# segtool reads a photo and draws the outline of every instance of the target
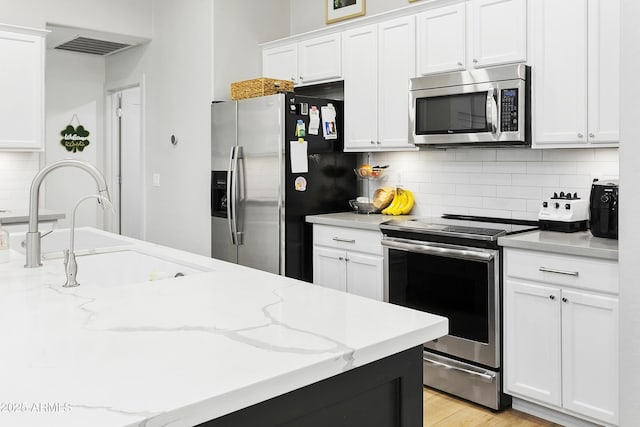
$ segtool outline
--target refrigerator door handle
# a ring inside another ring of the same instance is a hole
[[[234,187],[233,183],[235,180],[233,173],[234,161],[236,153],[236,146],[232,146],[230,152],[229,160],[229,164],[227,172],[226,191],[228,199],[227,202],[227,220],[232,244],[236,246],[235,229],[234,210],[235,206],[234,205],[235,195],[233,192]]]
[[[240,236],[240,232],[238,230],[237,202],[238,198],[238,188],[239,184],[238,175],[238,161],[241,154],[241,146],[235,146],[235,150],[232,156],[233,166],[232,171],[231,186],[231,190],[232,198],[231,196],[232,222],[232,232],[233,236],[232,240],[233,244],[237,246],[241,244]]]

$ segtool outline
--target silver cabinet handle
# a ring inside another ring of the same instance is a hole
[[[475,59],[472,60],[474,61],[472,62],[477,64],[478,63],[478,59],[473,58]]]
[[[479,377],[482,381],[486,382],[491,383],[495,380],[495,376],[489,374],[477,372],[459,367],[436,361],[423,357],[423,361],[430,364],[449,370],[454,370],[458,371],[475,376]]]
[[[551,300],[555,300],[556,297],[553,295],[549,295],[549,297]]]
[[[373,140],[371,140],[370,142],[371,144],[375,144],[377,143]]]
[[[568,303],[568,299],[564,297],[563,296],[562,301],[566,303],[567,301]]]
[[[303,80],[303,77],[301,76],[298,78],[301,80]]]
[[[582,139],[583,138],[583,134],[581,133],[579,133],[577,134],[578,138]]]
[[[593,133],[589,133],[589,137],[591,138],[595,138],[595,134]]]
[[[541,266],[543,267],[539,267],[539,271],[541,272],[545,272],[559,274],[572,276],[576,277],[580,276],[578,271],[568,271],[553,269],[545,267]]]
[[[457,63],[458,66],[463,66],[463,63],[459,61]]]
[[[354,239],[346,239],[337,237],[333,237],[333,241],[339,242],[350,243],[354,243],[357,241]]]

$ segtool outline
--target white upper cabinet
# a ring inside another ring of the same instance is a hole
[[[417,15],[417,28],[418,74],[422,75],[459,70],[464,70],[466,66],[466,43],[465,39],[466,29],[466,7],[464,2],[459,4],[430,10]]]
[[[415,150],[414,146],[408,142],[408,95],[409,79],[414,77],[415,63],[415,22],[413,17],[409,16],[349,30],[343,33],[343,62],[345,125],[345,151],[354,151]]]
[[[43,142],[44,116],[44,38],[40,35],[14,31],[8,26],[0,26],[0,149],[21,150],[40,150]]]
[[[277,78],[281,80],[290,80],[297,84],[298,82],[298,47],[297,42],[263,50],[262,56],[263,70],[263,76],[270,78]]]
[[[471,18],[469,22],[471,28],[472,66],[477,68],[502,64],[526,61],[527,34],[526,30],[527,20],[527,5],[526,0],[472,0],[470,4],[471,12]]]
[[[485,67],[517,62],[527,61],[527,0],[473,0],[457,4],[428,10],[417,15],[418,22],[417,53],[417,74],[422,75]]]
[[[263,76],[285,80],[292,80],[296,86],[339,80],[342,76],[341,63],[341,33],[337,33],[319,37],[313,38],[296,43],[291,43],[270,48],[263,49],[262,55],[263,61]]]
[[[549,0],[530,1],[530,36],[532,55],[534,134],[533,146],[539,148],[575,148],[601,146],[617,146],[619,139],[619,21],[619,0],[564,0],[560,2]]]

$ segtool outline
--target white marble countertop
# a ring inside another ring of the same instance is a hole
[[[29,214],[28,209],[10,209],[6,210],[0,210],[0,223],[5,224],[28,223],[29,219]],[[46,209],[39,209],[38,221],[52,221],[65,218],[65,213],[54,211]]]
[[[445,318],[328,289],[303,282],[132,239],[122,238],[125,248],[210,271],[173,279],[148,281],[126,285],[118,282],[105,287],[91,282],[84,259],[78,256],[78,288],[63,288],[64,272],[62,259],[46,259],[42,268],[24,269],[24,255],[12,250],[10,263],[0,264],[0,425],[23,426],[117,426],[121,425],[186,426],[212,419],[393,354],[448,333]],[[116,277],[120,272],[118,266],[105,266]],[[104,237],[116,235],[95,230]]]
[[[347,212],[313,215],[308,215],[305,219],[307,223],[320,224],[353,228],[379,231],[379,225],[383,222],[393,219],[401,218],[404,219],[410,219],[416,217],[411,215],[404,215],[400,217],[380,214],[358,214],[352,211]]]
[[[618,241],[614,239],[608,239],[595,237],[588,231],[569,233],[536,230],[524,233],[511,235],[499,238],[498,242],[500,246],[535,250],[573,255],[615,260],[618,260]]]

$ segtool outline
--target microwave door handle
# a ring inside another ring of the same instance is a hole
[[[496,98],[496,89],[492,89],[487,92],[486,109],[486,116],[487,126],[493,134],[497,133],[497,123],[498,119],[497,116],[498,112],[498,108]]]

